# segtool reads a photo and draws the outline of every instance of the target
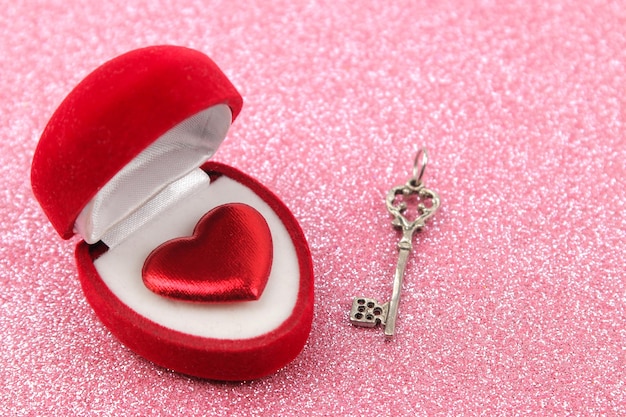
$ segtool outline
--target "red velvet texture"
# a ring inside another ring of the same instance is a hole
[[[216,104],[226,104],[231,108],[233,121],[242,108],[242,98],[227,78],[211,59],[198,51],[178,46],[153,46],[128,52],[100,66],[79,83],[55,111],[43,133],[33,158],[31,178],[33,192],[54,227],[64,239],[73,236],[73,225],[78,214],[99,189],[133,158],[161,135],[185,119]]]
[[[242,301],[256,300],[260,297],[267,283],[272,265],[273,249],[271,233],[265,220],[259,212],[250,206],[239,203],[231,203],[219,206],[210,211],[201,218],[195,228],[192,236],[173,239],[163,243],[152,252],[145,261],[142,272],[142,276],[145,286],[152,291],[162,296],[190,301],[209,302]]]
[[[271,374],[293,360],[303,348],[310,332],[313,315],[314,292],[312,263],[308,246],[304,234],[288,208],[269,190],[252,178],[233,168],[214,162],[208,162],[202,167],[213,179],[223,175],[233,179],[250,188],[272,208],[283,222],[294,244],[299,264],[300,283],[297,302],[290,317],[276,329],[261,336],[242,340],[230,340],[206,338],[190,335],[166,328],[141,316],[118,299],[104,283],[94,267],[93,261],[98,254],[98,245],[89,246],[83,241],[77,245],[76,256],[81,284],[87,299],[100,319],[121,342],[140,355],[161,366],[186,374],[208,379],[237,381],[255,379]]]

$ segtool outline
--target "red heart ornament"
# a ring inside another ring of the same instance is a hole
[[[247,205],[239,203],[231,203],[216,207],[203,216],[197,224],[192,236],[169,240],[158,247],[149,255],[143,266],[142,275],[145,286],[157,294],[167,297],[191,301],[214,302],[255,300],[260,297],[266,285],[272,264],[273,248],[270,230],[263,216],[255,209]]]

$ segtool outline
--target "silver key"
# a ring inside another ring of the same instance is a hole
[[[405,185],[397,186],[389,191],[386,198],[386,208],[393,217],[392,225],[402,230],[402,238],[398,244],[399,256],[394,278],[392,294],[389,302],[381,304],[374,299],[363,297],[354,298],[350,315],[350,320],[353,325],[363,327],[374,327],[380,324],[385,327],[384,333],[388,339],[394,336],[404,272],[412,246],[412,238],[414,233],[425,226],[425,221],[431,217],[440,206],[440,199],[437,193],[424,187],[422,179],[428,159],[426,151],[423,147],[415,157],[412,176]],[[404,214],[409,206],[403,201],[396,205],[395,199],[400,195],[407,199],[414,196],[418,199],[417,210],[417,217],[412,221],[408,220]],[[428,206],[424,203],[427,201],[431,202]]]

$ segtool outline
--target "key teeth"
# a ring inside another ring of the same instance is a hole
[[[366,327],[370,328],[375,327],[380,324],[385,325],[388,307],[388,303],[381,305],[374,299],[363,297],[356,297],[353,301],[350,316],[350,320],[353,325],[361,327]]]

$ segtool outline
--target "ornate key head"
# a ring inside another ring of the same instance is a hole
[[[409,179],[405,185],[397,186],[391,189],[388,193],[386,199],[386,205],[389,212],[394,218],[392,222],[393,225],[411,233],[424,227],[425,221],[433,215],[440,205],[440,200],[439,196],[435,191],[425,188],[422,179],[428,159],[425,149],[421,149],[417,154],[414,162],[413,171],[413,176]],[[410,199],[415,199],[417,213],[413,220],[410,220],[404,215],[408,208],[408,203]],[[402,196],[402,201],[396,202],[398,196]]]

